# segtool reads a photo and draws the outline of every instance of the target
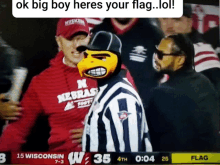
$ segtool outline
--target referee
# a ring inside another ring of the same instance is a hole
[[[99,91],[94,100],[89,112],[86,117],[82,143],[83,151],[90,152],[137,152],[139,151],[152,152],[152,148],[149,137],[148,128],[141,99],[136,91],[128,81],[120,76],[121,60],[120,56],[121,52],[122,44],[119,38],[110,32],[100,31],[94,35],[89,45],[87,46],[81,46],[76,49],[84,53],[84,59],[77,65],[81,76],[97,79]]]

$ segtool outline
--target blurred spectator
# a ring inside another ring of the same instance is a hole
[[[111,32],[116,34],[121,40],[123,45],[122,48],[122,56],[121,54],[123,64],[127,67],[131,74],[134,80],[135,84],[142,99],[144,106],[147,98],[148,91],[153,87],[157,85],[157,81],[158,77],[152,66],[152,59],[153,53],[155,49],[155,45],[157,45],[163,36],[162,32],[156,25],[154,19],[129,18],[109,18],[111,19],[105,18],[102,23],[94,27],[93,32],[97,32],[102,30]]]
[[[13,48],[8,44],[6,42],[2,37],[0,34],[0,76],[1,74],[0,80],[1,86],[0,93],[6,93],[10,88],[12,84],[13,69],[17,68],[22,67],[24,66],[23,57],[23,55],[17,50]]]
[[[220,57],[220,39],[219,41],[220,37],[219,26],[213,28],[211,28],[206,32],[203,34],[203,38],[207,41],[206,42],[210,43],[215,50],[218,55],[219,59]]]
[[[209,79],[200,73],[198,73],[193,69],[194,49],[193,45],[188,37],[182,33],[177,35],[171,35],[168,37],[163,39],[159,45],[154,57],[156,64],[157,71],[170,75],[168,81],[155,88],[151,92],[148,106],[146,113],[152,145],[155,152],[160,152],[167,151],[171,152],[194,151],[218,151],[219,147],[218,142],[218,117],[219,107],[218,96],[213,84],[209,80]]]
[[[219,59],[211,45],[207,43],[202,39],[202,35],[196,30],[192,27],[193,22],[192,17],[192,10],[191,5],[187,4],[184,4],[183,12],[183,16],[180,18],[159,18],[161,26],[161,28],[166,36],[174,34],[182,33],[183,34],[187,34],[193,43],[194,44],[195,54],[195,59],[194,57],[195,65],[195,70],[202,73],[209,78],[209,79],[215,86],[219,93],[220,95],[220,63]]]
[[[10,52],[9,50],[8,52],[5,46],[6,45],[3,39],[0,36],[0,93],[6,93],[10,88],[12,83],[11,82],[13,70],[11,63],[11,59],[12,59],[11,55],[9,54]]]
[[[0,134],[1,134],[4,123],[5,125],[5,120],[14,120],[18,119],[17,117],[21,115],[20,110],[21,112],[21,108],[17,106],[20,103],[10,100],[9,102],[9,97],[3,94],[9,92],[10,89],[13,83],[13,70],[18,67],[22,66],[22,54],[18,51],[13,48],[6,43],[0,35]]]

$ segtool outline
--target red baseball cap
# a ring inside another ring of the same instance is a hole
[[[75,34],[79,32],[84,32],[88,34],[90,34],[89,27],[89,26],[85,18],[63,18],[59,19],[59,20],[57,24],[57,27],[56,36],[61,36],[59,35],[63,36],[63,37],[68,39],[69,38]]]

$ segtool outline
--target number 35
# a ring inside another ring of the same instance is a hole
[[[111,162],[110,154],[103,154],[103,157],[102,154],[95,154],[94,157],[94,163],[105,163],[106,164]]]

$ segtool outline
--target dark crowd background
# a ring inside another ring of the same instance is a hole
[[[49,66],[49,61],[56,55],[57,51],[57,45],[55,41],[56,26],[58,19],[45,18],[41,19],[31,18],[14,18],[12,14],[12,2],[9,0],[0,0],[0,27],[1,37],[12,47],[19,51],[23,54],[23,66],[28,69],[28,73],[23,89],[23,93],[25,92],[32,78],[39,73]],[[37,121],[26,143],[23,147],[22,151],[47,151],[48,149],[47,139],[49,138],[49,133],[50,129],[48,123],[47,116],[40,116]],[[210,1],[200,0],[199,3],[201,4],[214,5],[219,5],[217,1]],[[184,3],[192,3],[197,4],[197,1],[184,1]],[[219,35],[217,36],[215,35],[217,42],[217,46],[219,43]],[[211,36],[207,34],[206,37]],[[218,28],[215,30],[219,30]]]

